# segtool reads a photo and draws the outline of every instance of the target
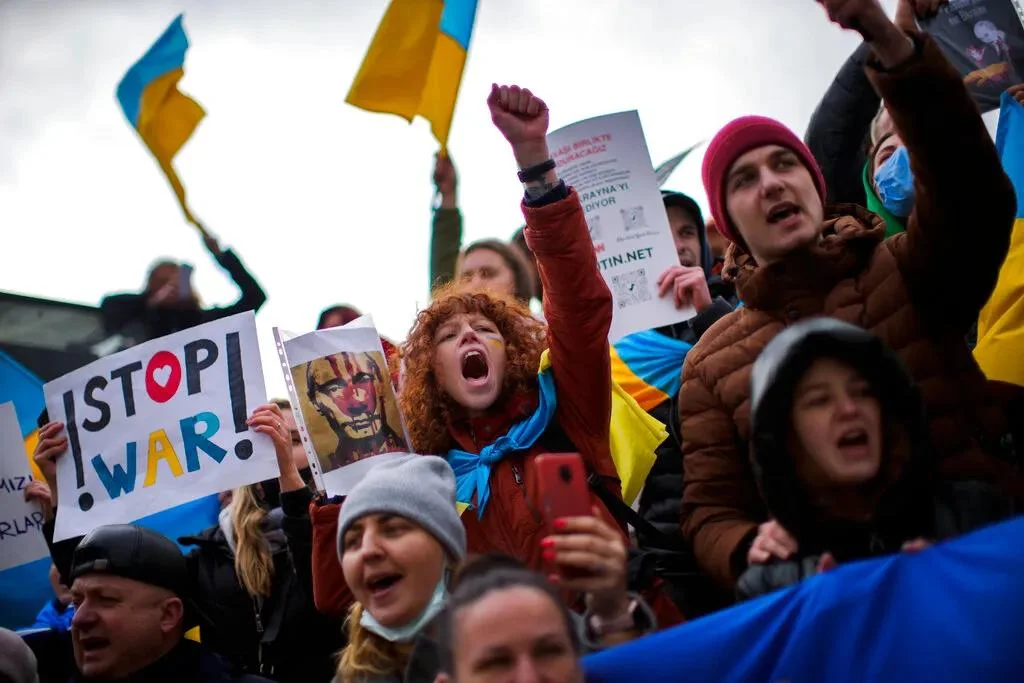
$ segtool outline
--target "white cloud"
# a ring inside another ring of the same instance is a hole
[[[418,305],[426,303],[433,143],[426,125],[363,112],[343,104],[346,91],[387,2],[256,2],[0,2],[0,221],[5,242],[0,254],[0,289],[94,304],[108,291],[137,288],[152,260],[169,255],[197,264],[196,285],[208,303],[228,303],[235,293],[182,219],[167,184],[115,104],[114,87],[125,70],[181,9],[193,44],[182,85],[209,113],[176,162],[194,209],[209,227],[235,248],[271,297],[258,317],[264,339],[267,377],[273,394],[283,393],[268,329],[274,324],[296,332],[311,328],[320,308],[345,301],[372,313],[383,333],[401,340]],[[777,2],[667,3],[654,0],[528,0],[516,3],[482,0],[449,146],[459,168],[467,239],[508,235],[522,223],[514,164],[503,140],[491,125],[483,102],[492,81],[526,84],[549,102],[555,127],[589,116],[632,108],[639,109],[655,164],[715,130],[733,116],[754,112],[776,116],[802,133],[813,107],[858,39],[831,25],[813,0]],[[670,186],[701,196],[698,153],[676,172]]]

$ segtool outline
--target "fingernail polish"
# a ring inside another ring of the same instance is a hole
[[[550,538],[544,538],[540,544],[542,548],[551,548],[554,544],[554,539]]]
[[[556,519],[553,524],[554,528],[560,530],[566,528],[566,521],[563,519]]]
[[[553,560],[555,557],[555,552],[551,550],[547,550],[543,552],[542,556],[544,560],[549,561]]]

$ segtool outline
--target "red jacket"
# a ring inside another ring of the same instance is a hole
[[[555,419],[580,452],[590,470],[604,477],[612,491],[621,488],[608,445],[611,402],[610,356],[607,339],[612,317],[612,297],[599,271],[579,199],[574,190],[566,198],[541,207],[522,206],[527,223],[526,240],[536,257],[543,288],[550,351],[558,401]],[[462,514],[470,553],[500,552],[514,557],[534,569],[542,569],[540,542],[548,533],[527,489],[532,461],[542,450],[536,446],[528,452],[509,456],[494,467],[490,477],[491,497],[483,520],[471,509]],[[327,614],[341,615],[352,601],[337,560],[336,535],[338,505],[315,506],[311,511],[314,528],[314,591],[317,607]],[[459,426],[451,425],[452,436],[460,448],[474,454],[506,432],[512,424],[537,407],[536,391],[510,398],[498,412]],[[592,501],[609,521],[615,521],[595,496]]]

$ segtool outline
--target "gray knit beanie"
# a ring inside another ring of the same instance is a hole
[[[0,680],[16,683],[38,683],[37,662],[34,653],[19,635],[7,629],[0,628]]]
[[[337,549],[339,561],[343,553],[343,538],[346,531],[356,520],[369,514],[392,514],[408,519],[422,527],[437,539],[453,559],[461,562],[466,556],[466,534],[456,508],[454,473],[446,461],[437,456],[412,455],[388,460],[373,467],[351,491],[342,503],[338,524]]]

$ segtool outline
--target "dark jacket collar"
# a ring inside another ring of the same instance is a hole
[[[225,660],[191,641],[183,639],[177,646],[163,657],[132,675],[122,679],[93,679],[78,675],[72,676],[72,683],[149,683],[180,683],[186,681],[197,683],[220,683],[235,680]]]

